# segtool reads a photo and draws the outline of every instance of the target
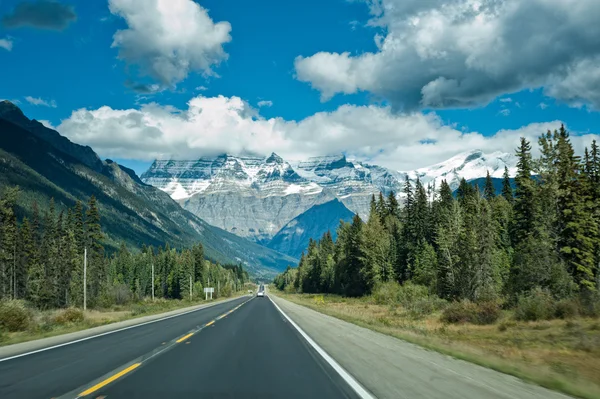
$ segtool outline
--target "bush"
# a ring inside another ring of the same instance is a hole
[[[469,323],[485,325],[486,324],[493,324],[501,317],[502,313],[500,306],[495,302],[490,301],[477,304],[464,299],[463,301],[451,303],[442,313],[441,320],[448,323]]]
[[[82,322],[84,319],[84,314],[81,309],[73,308],[68,308],[63,310],[56,316],[55,315],[54,321],[58,324],[64,324]]]
[[[407,282],[399,288],[397,295],[397,301],[404,306],[408,306],[420,300],[429,298],[429,291],[428,287],[420,285],[416,285],[410,282]]]
[[[446,301],[436,296],[429,296],[429,297],[422,299],[416,301],[411,304],[405,306],[408,311],[410,316],[414,318],[418,318],[426,316],[438,310],[444,309],[447,305]]]
[[[581,312],[584,316],[591,317],[600,317],[600,291],[584,291],[581,295],[580,302],[580,306]]]
[[[526,321],[535,321],[552,319],[556,312],[555,301],[547,290],[543,290],[540,288],[536,288],[528,293],[523,294],[518,297],[514,315],[517,320]]]
[[[4,329],[10,332],[23,331],[27,329],[32,322],[32,314],[23,301],[13,300],[7,301],[0,301],[0,329]]]
[[[444,311],[441,316],[441,320],[448,323],[461,323],[472,322],[476,317],[477,309],[477,305],[467,300],[463,300],[463,301],[451,303]]]
[[[564,299],[555,303],[555,317],[562,319],[569,319],[578,316],[579,312],[579,303],[572,299]]]
[[[400,284],[394,281],[389,282],[381,283],[373,290],[373,298],[377,304],[390,304],[398,302],[398,296],[401,289],[402,288]]]

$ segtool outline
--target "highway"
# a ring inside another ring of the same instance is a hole
[[[7,360],[0,359],[0,398],[72,398],[79,397],[102,398],[240,398],[358,398],[355,392],[282,315],[268,298],[259,298],[246,296],[227,303],[219,304],[187,314],[68,345]]]

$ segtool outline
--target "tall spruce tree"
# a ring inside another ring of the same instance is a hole
[[[503,176],[502,189],[501,194],[508,202],[512,204],[514,197],[514,195],[510,180],[509,172],[507,166],[505,166]]]
[[[489,173],[489,170],[487,170],[486,173],[485,185],[484,190],[484,197],[489,200],[490,200],[495,197],[495,191],[492,179]]]
[[[559,184],[558,201],[558,220],[560,228],[558,243],[561,256],[567,265],[567,269],[580,287],[592,290],[596,287],[595,279],[596,257],[595,250],[597,246],[598,226],[594,219],[586,192],[585,177],[581,172],[582,166],[579,158],[575,154],[567,131],[561,125],[557,147],[558,154],[557,160]]]
[[[100,215],[95,196],[91,196],[88,203],[84,227],[85,235],[85,245],[88,255],[88,277],[87,284],[91,303],[98,299],[105,281],[106,275],[104,268],[104,249],[102,243],[103,235],[100,223]],[[166,288],[166,274],[163,277],[163,288]]]

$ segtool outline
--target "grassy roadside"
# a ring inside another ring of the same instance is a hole
[[[587,399],[600,399],[600,323],[599,319],[577,318],[569,320],[553,320],[533,322],[521,322],[513,320],[511,312],[504,311],[500,320],[492,325],[456,324],[447,324],[440,321],[440,313],[435,313],[419,318],[414,318],[400,306],[378,305],[371,297],[361,298],[345,298],[333,295],[292,294],[275,291],[275,295],[320,312],[448,355],[493,369],[570,395]]]
[[[84,312],[78,309],[60,309],[44,311],[36,310],[30,310],[30,319],[27,323],[27,327],[21,331],[8,332],[0,330],[0,347],[74,332],[122,321],[164,313],[174,310],[209,303],[215,303],[247,294],[247,291],[241,291],[229,297],[222,297],[209,302],[200,299],[196,300],[175,300],[157,299],[153,302],[149,300],[123,305],[115,305],[109,309],[91,310]]]

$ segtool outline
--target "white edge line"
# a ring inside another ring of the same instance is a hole
[[[362,399],[376,399],[373,395],[366,390],[361,384],[338,363],[306,333],[269,297],[269,299],[276,308],[303,337],[321,356],[342,378],[358,395]]]
[[[88,337],[83,338],[75,340],[28,352],[20,354],[5,358],[0,359],[0,363],[10,360],[57,348],[81,342],[100,337],[111,334],[146,325],[181,316],[198,311],[220,304],[229,302],[243,297],[239,297],[237,298],[233,298],[226,302],[217,302],[206,306],[181,313],[134,325],[102,333]]]

